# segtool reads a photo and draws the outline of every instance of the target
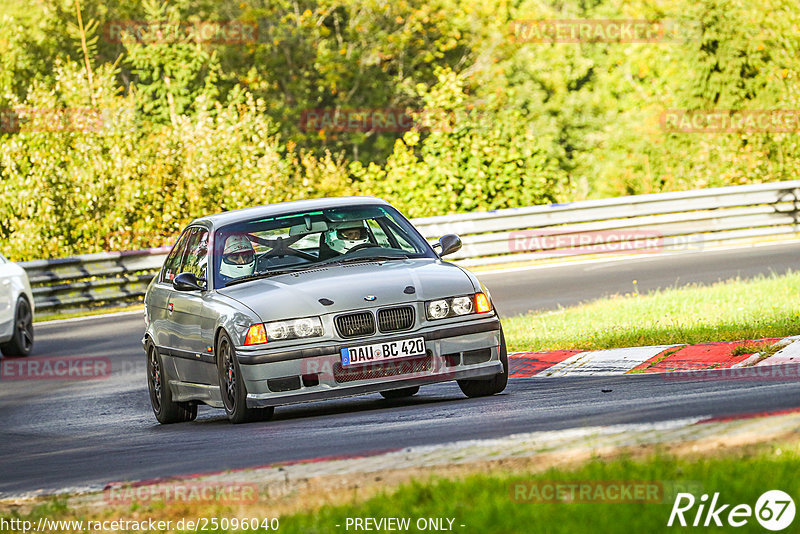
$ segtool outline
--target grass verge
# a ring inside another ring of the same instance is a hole
[[[800,302],[794,297],[800,289],[800,273],[789,273],[781,276],[763,276],[748,280],[735,279],[706,286],[692,286],[662,290],[640,295],[636,290],[636,281],[631,280],[632,292],[598,300],[590,303],[549,312],[514,317],[502,320],[509,351],[538,350],[593,350],[623,347],[668,344],[689,344],[712,341],[743,340],[787,336],[800,333]]]
[[[492,533],[531,532],[564,533],[595,532],[613,533],[648,532],[668,532],[667,522],[678,490],[694,492],[698,504],[701,495],[720,492],[719,504],[747,504],[754,508],[758,497],[767,490],[780,489],[796,496],[800,487],[796,474],[800,464],[800,456],[795,443],[788,449],[773,446],[741,451],[721,457],[684,458],[658,455],[642,460],[623,458],[611,461],[594,460],[577,469],[569,470],[552,469],[539,474],[489,475],[474,475],[462,480],[443,480],[405,485],[391,495],[380,495],[359,504],[323,507],[313,515],[298,514],[281,519],[281,532],[286,533],[336,532],[335,524],[344,527],[348,518],[384,517],[437,518],[454,519],[455,531]],[[657,503],[622,503],[613,501],[571,502],[544,502],[535,498],[534,487],[543,492],[550,482],[566,484],[586,481],[624,482],[637,481],[654,484],[659,489]],[[764,532],[753,516],[738,532]],[[697,511],[696,505],[685,517],[690,525]],[[716,533],[725,529],[702,529]]]
[[[685,516],[689,525],[694,520],[701,495],[719,492],[718,505],[730,504],[721,517],[723,523],[733,505],[744,504],[754,508],[759,496],[768,490],[779,489],[795,497],[800,494],[800,480],[796,476],[800,463],[800,450],[796,435],[790,434],[771,443],[766,442],[721,448],[705,448],[693,453],[686,447],[673,451],[666,449],[629,450],[611,457],[598,456],[577,465],[537,470],[517,469],[479,472],[456,478],[427,478],[384,489],[366,499],[347,491],[336,492],[328,502],[334,503],[281,515],[279,532],[285,533],[318,533],[358,531],[352,527],[345,529],[349,518],[409,518],[411,525],[407,532],[419,532],[415,522],[422,518],[440,519],[446,527],[452,519],[452,531],[467,533],[505,533],[528,532],[567,533],[600,532],[608,533],[653,532],[671,532],[677,530],[666,526],[677,492],[691,492],[698,502]],[[25,519],[36,523],[39,518],[105,519],[137,514],[135,507],[120,514],[108,510],[82,511],[70,510],[63,500],[54,499],[38,506],[27,514],[3,513],[0,517]],[[541,499],[553,484],[578,484],[597,488],[582,502],[571,502],[567,499]],[[658,487],[649,501],[622,503],[606,488],[619,487],[625,483]],[[236,511],[214,506],[202,510],[189,507],[171,511],[183,517],[253,517],[254,511]],[[746,526],[735,529],[739,532],[765,532],[754,517],[749,517]],[[700,528],[705,532],[729,532],[729,528]],[[275,517],[262,507],[260,517]],[[159,508],[148,510],[145,515],[159,515]]]

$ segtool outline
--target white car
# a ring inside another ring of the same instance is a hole
[[[23,268],[0,255],[0,352],[6,356],[28,356],[32,350],[34,337],[33,330],[33,321],[34,303],[30,285],[26,272]]]

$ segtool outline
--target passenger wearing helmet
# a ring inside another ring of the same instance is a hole
[[[363,221],[356,221],[352,222],[341,223],[329,231],[328,236],[328,244],[331,249],[341,254],[346,253],[361,244],[369,242],[369,236]]]
[[[244,234],[235,234],[228,237],[225,242],[220,267],[220,274],[225,277],[232,279],[253,275],[256,261],[254,249],[249,239]]]

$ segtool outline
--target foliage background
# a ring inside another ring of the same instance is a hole
[[[10,259],[19,260],[168,244],[185,223],[202,214],[256,204],[330,195],[375,194],[390,200],[412,217],[602,197],[791,179],[796,177],[800,153],[796,134],[677,134],[664,132],[658,121],[664,109],[799,109],[800,11],[789,0],[702,0],[594,0],[477,2],[473,0],[149,0],[125,2],[79,1],[87,38],[88,70],[81,46],[75,0],[5,0],[0,10],[0,127],[0,245]],[[669,20],[683,30],[677,40],[657,43],[519,43],[513,39],[511,21],[584,18]],[[446,127],[397,132],[343,132],[303,129],[301,117],[309,109],[373,109],[439,110],[445,114]],[[242,43],[216,43],[193,39],[108,39],[108,23],[128,20],[157,22],[242,21],[257,25],[257,39]],[[103,118],[90,128],[52,121],[52,109],[89,110]],[[9,129],[9,114],[28,127]]]

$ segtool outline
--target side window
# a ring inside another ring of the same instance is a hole
[[[181,272],[179,271],[186,247],[186,244],[189,236],[193,231],[193,229],[188,229],[181,235],[166,260],[162,270],[161,279],[162,282],[172,282],[175,276]]]
[[[385,248],[392,248],[391,244],[386,234],[376,220],[372,219],[368,219],[367,223],[374,236],[376,240],[378,245]]]
[[[387,217],[388,218],[383,218],[381,224],[375,221],[375,225],[380,229],[382,235],[386,236],[386,231],[391,232],[397,243],[402,250],[406,252],[414,253],[418,252],[414,246],[406,239],[398,229],[396,223]]]
[[[395,235],[396,238],[401,248],[405,251],[411,253],[416,253],[417,251],[413,245],[409,242],[401,235]]]
[[[200,278],[206,278],[207,271],[208,251],[208,231],[203,228],[196,228],[188,239],[187,251],[183,265],[179,272],[189,272],[194,274]]]

